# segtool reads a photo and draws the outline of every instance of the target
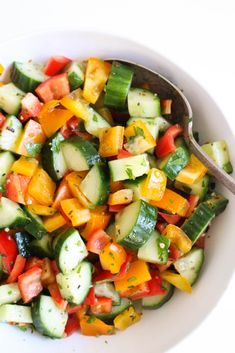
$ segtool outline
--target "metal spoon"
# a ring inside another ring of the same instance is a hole
[[[168,98],[173,100],[172,107],[172,111],[175,121],[183,126],[184,132],[184,138],[189,148],[208,169],[212,173],[215,178],[234,194],[235,194],[235,182],[233,178],[215,164],[211,158],[204,152],[193,136],[193,115],[191,107],[187,99],[181,91],[181,90],[160,74],[141,65],[120,59],[112,59],[107,60],[109,61],[117,61],[130,66],[134,70],[133,85],[137,86],[143,83],[148,83],[153,91],[157,93],[163,100]]]

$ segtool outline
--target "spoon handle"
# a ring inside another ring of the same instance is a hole
[[[209,156],[202,150],[200,146],[192,136],[189,140],[189,144],[192,151],[198,158],[210,171],[216,179],[220,182],[234,194],[235,194],[235,180],[228,174],[216,165],[215,164]]]

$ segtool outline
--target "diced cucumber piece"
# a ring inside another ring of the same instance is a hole
[[[25,93],[18,88],[12,83],[8,83],[0,87],[0,108],[4,110],[6,113],[10,114],[17,115],[21,107],[21,103],[22,99],[25,95]]]
[[[20,231],[15,234],[15,238],[17,245],[18,250],[20,255],[26,258],[30,257],[31,256],[30,245],[31,240],[29,234],[26,232],[24,232]]]
[[[33,323],[37,331],[44,335],[54,338],[62,338],[64,334],[65,325],[67,324],[68,314],[57,306],[56,305],[51,297],[43,295],[40,295],[33,301],[32,306],[32,313]]]
[[[44,234],[41,239],[34,239],[30,244],[30,250],[32,254],[32,255],[42,258],[48,257],[49,258],[53,258],[52,241],[53,239],[51,235],[47,234]]]
[[[65,68],[65,72],[67,72],[68,76],[69,86],[70,84],[70,90],[72,91],[78,88],[83,84],[85,76],[85,64],[84,62],[76,61],[72,61],[72,62],[68,64],[69,65]]]
[[[0,209],[0,229],[5,227],[12,228],[18,228],[26,226],[26,224],[30,222],[30,220],[19,205],[19,204],[14,202],[9,199],[8,199],[4,197],[1,198]]]
[[[11,115],[7,116],[6,120],[1,130],[0,135],[0,149],[13,152],[16,152],[17,145],[20,137],[23,131],[23,128],[21,123],[15,116]]]
[[[138,253],[138,258],[147,262],[159,264],[166,264],[168,260],[168,251],[170,244],[170,240],[156,231],[155,232],[154,230],[149,239],[143,246],[139,248]]]
[[[105,165],[103,165],[100,163],[96,163],[90,170],[86,176],[82,181],[79,186],[79,188],[81,191],[86,197],[93,205],[101,205],[106,203],[107,201],[110,190],[110,183],[109,174]]]
[[[138,249],[146,243],[150,237],[155,227],[156,223],[157,213],[157,209],[153,206],[142,200],[139,200],[125,207],[121,212],[116,215],[115,227],[116,235],[116,241],[120,244],[126,247],[133,249]]]
[[[111,238],[115,238],[115,222],[113,221],[111,221],[108,226],[105,230],[105,231]]]
[[[4,304],[16,303],[17,302],[21,299],[21,294],[17,283],[14,283],[10,284],[0,285],[0,307]]]
[[[205,175],[204,177],[197,182],[193,184],[189,185],[182,183],[176,180],[175,179],[174,186],[175,188],[184,192],[188,194],[200,196],[199,197],[202,202],[204,200],[208,190],[209,182],[210,179],[208,175]]]
[[[159,308],[169,300],[172,296],[174,292],[174,286],[169,283],[165,281],[163,281],[163,286],[166,291],[166,293],[164,294],[160,294],[152,296],[149,296],[142,299],[142,307],[145,309],[157,309]]]
[[[26,206],[22,206],[25,213],[30,220],[30,221],[25,227],[25,229],[26,231],[37,239],[41,239],[47,232],[46,228],[45,228],[41,218],[37,215],[31,212]]]
[[[102,128],[108,128],[112,126],[98,113],[92,108],[89,109],[89,114],[88,118],[84,123],[85,128],[87,132],[94,136],[99,137],[99,129]]]
[[[54,251],[57,264],[59,268],[64,274],[68,274],[78,266],[78,265],[88,254],[86,247],[78,231],[74,228],[67,228],[59,235],[56,241],[55,245],[55,249]]]
[[[233,172],[233,168],[231,163],[230,160],[228,148],[226,143],[223,139],[218,141],[202,145],[202,149],[208,154],[217,165],[218,166],[226,172],[228,173],[232,173]]]
[[[215,216],[215,214],[211,208],[204,202],[199,204],[199,205],[194,211],[188,219],[186,219],[181,228],[187,235],[192,241],[194,244],[197,240],[203,233],[211,222],[212,220]]]
[[[64,156],[60,148],[60,144],[64,139],[64,137],[59,133],[54,134],[51,138],[47,140],[42,149],[42,163],[43,167],[54,181],[58,181],[59,180],[64,176],[68,169],[66,164],[65,161]]]
[[[206,205],[214,212],[216,216],[223,212],[227,206],[229,200],[225,198],[225,197],[221,195],[216,193],[212,193],[209,197],[205,202]]]
[[[119,181],[129,179],[134,179],[145,174],[147,174],[150,168],[147,156],[148,155],[144,153],[144,154],[137,155],[132,157],[123,158],[123,159],[112,160],[108,162],[109,167],[113,182],[114,181]]]
[[[60,273],[56,275],[56,280],[59,286],[62,297],[70,302],[74,304],[79,305],[84,301],[92,285],[92,267],[89,262],[83,261],[78,266],[75,270],[67,274]]]
[[[164,133],[171,125],[166,119],[161,116],[158,116],[157,121],[158,128],[160,133]]]
[[[185,256],[181,257],[174,262],[174,266],[175,268],[179,273],[181,275],[187,279],[189,281],[190,285],[194,284],[198,278],[201,269],[204,261],[204,249],[200,248],[193,248],[190,252],[185,255]]]
[[[126,298],[121,298],[120,304],[118,305],[113,305],[110,313],[104,313],[96,314],[96,317],[103,321],[107,323],[111,323],[116,316],[120,314],[131,306],[132,306],[132,302],[130,299]]]
[[[161,109],[160,100],[158,96],[154,93],[145,89],[137,88],[132,88],[129,90],[128,97],[128,110],[131,117],[150,118],[154,118],[160,116],[161,116]]]
[[[91,142],[85,140],[78,136],[74,136],[64,141],[62,141],[60,145],[65,159],[65,162],[69,170],[78,171],[82,171],[89,170],[96,162],[100,161],[100,157],[97,151]]]
[[[113,305],[120,305],[121,299],[120,301],[120,297],[118,293],[115,289],[113,284],[109,282],[102,282],[104,283],[99,283],[95,284],[94,288],[95,294],[98,297],[102,297],[111,298],[113,302]]]
[[[6,322],[25,323],[31,323],[33,322],[31,312],[31,308],[27,306],[12,304],[5,304],[0,306],[0,322]]]
[[[20,89],[25,92],[33,92],[39,84],[46,80],[48,77],[43,72],[43,65],[31,63],[33,62],[30,61],[25,63],[19,62],[14,62],[13,65],[13,69],[11,75],[11,79],[14,84]]]
[[[1,152],[0,155],[0,192],[3,192],[5,189],[5,184],[7,176],[8,175],[15,160],[15,159],[12,153],[7,151],[5,152]]]
[[[170,180],[175,180],[176,177],[181,170],[188,164],[189,160],[189,153],[188,149],[185,144],[183,139],[179,138],[175,143],[177,149],[168,156],[162,160],[160,161],[158,166],[167,176]]]
[[[124,108],[126,103],[127,96],[130,88],[133,76],[133,72],[132,68],[116,61],[113,61],[111,70],[106,88],[105,96],[104,101],[105,106],[108,106],[114,108]]]
[[[127,122],[127,126],[131,125],[133,123],[138,120],[141,120],[147,127],[154,139],[156,140],[158,136],[159,132],[158,123],[157,125],[158,118],[143,118],[131,117]]]
[[[133,191],[133,201],[137,201],[141,199],[145,200],[142,196],[141,191],[143,184],[146,179],[146,176],[144,175],[132,180],[125,180],[123,183],[124,187],[128,189],[132,189]]]

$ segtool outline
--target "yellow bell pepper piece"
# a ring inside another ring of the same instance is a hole
[[[89,102],[93,104],[95,104],[99,96],[103,90],[106,82],[108,79],[111,68],[111,64],[109,63],[96,58],[89,58],[86,69],[84,86],[83,93],[83,97]]]
[[[185,168],[180,171],[176,178],[177,181],[184,183],[188,185],[191,185],[197,182],[202,178],[204,177],[208,170],[207,169],[204,165],[196,156],[192,154],[190,158],[189,162]]]
[[[80,191],[79,186],[82,180],[83,180],[87,173],[86,171],[83,171],[79,172],[72,172],[65,177],[65,178],[68,183],[69,188],[73,196],[78,199],[80,204],[86,208],[88,208],[92,207],[92,205],[90,201],[86,198],[84,194]]]
[[[60,228],[66,224],[67,223],[65,219],[60,213],[56,213],[56,214],[50,217],[46,217],[43,222],[44,226],[49,233],[54,231]]]
[[[84,228],[81,232],[81,234],[84,238],[88,240],[90,235],[96,230],[101,229],[105,229],[108,225],[110,221],[111,217],[111,215],[104,210],[102,211],[96,209],[90,211],[90,219],[87,223]]]
[[[11,168],[12,171],[17,173],[23,175],[27,176],[32,177],[36,171],[36,170],[38,166],[38,160],[29,157],[21,156],[18,160],[14,162]]]
[[[99,256],[100,258],[101,267],[105,270],[109,270],[110,272],[114,274],[119,272],[122,265],[125,262],[126,258],[126,254],[125,250],[121,245],[114,243],[108,243],[102,250]]]
[[[191,239],[187,236],[183,230],[175,225],[169,223],[163,231],[163,234],[169,239],[170,239],[172,243],[176,245],[184,254],[190,251],[192,247],[192,243]]]
[[[27,191],[25,198],[25,204],[27,205],[38,204],[38,203],[32,196],[28,194],[28,193]]]
[[[109,335],[114,333],[114,327],[113,325],[109,325],[105,323],[101,320],[93,316],[83,315],[80,320],[80,325],[81,333],[86,336],[94,336],[105,335]]]
[[[182,276],[171,271],[165,271],[159,274],[162,279],[167,281],[179,289],[186,292],[191,294],[192,292],[192,288],[190,284],[186,278]]]
[[[123,189],[116,191],[116,192],[109,195],[108,204],[111,205],[129,204],[133,199],[133,190],[131,189]]]
[[[51,207],[46,206],[42,205],[34,204],[32,204],[28,206],[29,211],[35,214],[42,216],[50,216],[54,215],[57,211],[57,210]]]
[[[165,192],[167,180],[165,173],[158,169],[154,168],[152,168],[148,173],[147,177],[145,180],[141,189],[141,192],[142,196],[150,200],[158,201],[162,199]]]
[[[56,105],[57,103],[58,105],[58,101],[50,101],[46,103],[45,103],[42,108],[39,114],[38,115],[38,119],[47,137],[50,137],[58,130],[71,118],[72,118],[73,114],[72,112],[66,109],[57,108]]]
[[[50,177],[43,169],[39,168],[34,175],[31,180],[28,187],[28,192],[32,197],[38,201],[38,203],[42,205],[49,206],[53,203],[54,193],[56,188],[56,184],[54,183]]]
[[[82,90],[80,88],[74,91],[73,91],[68,95],[62,98],[60,102],[63,106],[73,113],[76,117],[80,118],[86,121],[89,117],[90,112],[89,103],[83,98],[82,94]]]
[[[118,153],[120,149],[122,149],[124,134],[124,127],[120,126],[116,126],[114,127],[108,128],[104,128],[100,129],[100,133],[99,138],[100,139],[99,154],[103,157],[107,157],[116,156]]]
[[[150,201],[150,203],[156,207],[163,209],[173,214],[178,214],[178,215],[183,217],[186,215],[189,205],[188,200],[183,197],[175,192],[171,190],[166,188],[163,196],[161,200],[157,201]]]
[[[156,146],[156,142],[153,137],[146,125],[142,120],[136,120],[136,121],[127,127],[126,126],[125,132],[124,134],[127,140],[127,143],[125,144],[125,148],[130,152],[134,154],[139,154],[143,153],[152,148]]]
[[[1,76],[4,71],[4,67],[1,63],[0,66],[0,74]]]
[[[73,199],[62,200],[60,204],[62,209],[65,214],[71,221],[73,226],[77,227],[88,222],[90,219],[90,212],[89,210],[82,207],[79,202],[76,198],[71,198]]]
[[[115,288],[118,292],[122,292],[126,291],[134,286],[136,286],[151,279],[151,274],[150,274],[148,266],[146,262],[141,260],[136,260],[130,264],[130,266],[123,279],[114,281],[115,287]]]
[[[114,322],[114,324],[115,328],[122,331],[126,329],[133,324],[139,321],[140,321],[142,314],[139,313],[131,306],[123,312],[115,317]]]
[[[45,142],[46,138],[41,126],[39,123],[31,119],[25,125],[23,133],[15,153],[29,157],[35,157],[36,153],[36,151],[35,150],[35,155],[32,154],[33,145],[36,144],[42,144]]]

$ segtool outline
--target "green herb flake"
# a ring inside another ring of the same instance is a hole
[[[137,126],[134,127],[135,133],[135,135],[138,136],[143,136],[141,137],[145,138],[144,130],[141,128]]]
[[[108,254],[114,261],[115,258],[114,254],[111,252],[109,252]]]
[[[92,324],[96,319],[97,318],[93,315],[92,315],[88,318],[87,322],[88,324]]]
[[[9,290],[8,293],[8,295],[11,295],[13,293],[12,290]]]
[[[94,114],[92,119],[94,122],[98,122],[97,116]]]
[[[132,282],[138,279],[137,278],[136,276],[133,276],[129,278],[128,277],[127,282]]]
[[[40,152],[43,144],[41,143],[26,143],[25,146],[26,149],[28,154],[31,156],[29,157],[36,157]]]
[[[126,167],[126,171],[125,169],[127,176],[128,174],[128,178],[130,179],[133,179],[134,181],[135,178],[133,174],[132,169],[128,167],[127,169]]]

